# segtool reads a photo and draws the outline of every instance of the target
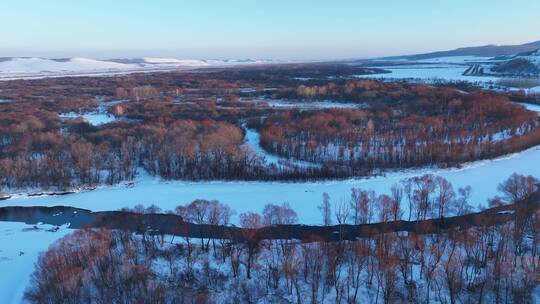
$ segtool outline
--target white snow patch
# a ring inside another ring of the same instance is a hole
[[[525,90],[527,95],[540,95],[540,86],[535,87],[531,88]]]
[[[270,107],[275,108],[298,109],[305,110],[328,109],[354,109],[365,108],[369,106],[365,103],[361,103],[339,102],[330,100],[322,101],[306,101],[290,100],[270,99],[266,99],[243,100],[245,102],[266,103]]]
[[[143,58],[143,59],[146,63],[153,64],[171,65],[190,66],[206,66],[210,65],[205,61],[201,60],[192,60],[188,59],[180,60],[182,59],[164,58]]]
[[[52,59],[32,57],[13,57],[0,62],[0,80],[29,79],[37,79],[51,77],[104,76],[121,75],[131,73],[152,72],[171,71],[181,69],[199,68],[209,66],[227,66],[281,63],[286,61],[245,59],[247,60],[227,59],[221,60],[217,59],[207,60],[181,59],[169,58],[141,58],[110,60],[101,60],[77,57],[62,59]]]
[[[0,62],[0,74],[19,73],[26,73],[55,72],[70,71],[74,72],[98,70],[107,70],[116,69],[116,70],[137,68],[135,65],[119,63],[107,61],[103,61],[77,57],[65,60],[56,60],[40,58],[12,58],[11,60]]]
[[[468,67],[467,65],[451,64],[417,64],[413,65],[393,66],[385,66],[373,67],[390,71],[391,73],[364,75],[357,75],[358,78],[365,78],[391,80],[418,80],[426,82],[441,80],[446,81],[465,81],[473,83],[493,83],[500,78],[496,77],[488,76],[464,76],[463,74]]]
[[[22,223],[8,222],[0,222],[0,303],[22,303],[25,290],[29,284],[31,275],[40,252],[45,251],[56,240],[71,232],[66,226],[62,226],[59,230],[55,231],[50,229],[54,226],[46,225],[39,225],[33,226]]]
[[[93,126],[97,126],[111,122],[116,121],[116,117],[110,114],[100,113],[91,113],[79,114],[72,112],[68,113],[59,114],[62,119],[72,119],[79,118],[79,117],[83,119]]]

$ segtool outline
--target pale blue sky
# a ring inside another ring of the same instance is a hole
[[[540,40],[540,0],[327,0],[160,0],[90,0],[0,0],[0,56],[33,56],[56,57],[78,56],[103,57],[170,56],[181,58],[241,58],[328,59],[378,56],[420,52],[488,44],[514,44]]]

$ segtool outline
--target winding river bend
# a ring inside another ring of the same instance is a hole
[[[514,172],[540,177],[540,145],[515,154],[492,160],[475,162],[465,165],[459,169],[438,169],[428,168],[415,170],[395,172],[372,178],[340,180],[314,183],[242,182],[206,182],[202,183],[168,182],[142,174],[137,179],[134,184],[124,184],[111,187],[102,187],[92,191],[86,191],[60,196],[50,196],[32,197],[22,194],[0,202],[0,206],[53,206],[60,205],[77,207],[97,211],[105,211],[116,210],[127,206],[156,204],[165,210],[172,209],[180,204],[186,204],[197,198],[216,199],[228,205],[239,213],[249,211],[261,211],[265,203],[276,203],[289,202],[298,213],[300,222],[304,224],[320,224],[320,216],[317,207],[324,192],[328,193],[334,203],[348,198],[352,187],[375,190],[380,193],[388,192],[392,184],[400,181],[404,178],[430,173],[441,175],[453,183],[456,188],[471,185],[473,189],[471,201],[476,206],[484,204],[488,198],[496,194],[497,185]],[[23,223],[7,222],[0,222],[0,243],[11,245],[0,247],[0,303],[17,303],[21,300],[39,253],[44,250],[52,243],[71,231],[64,226],[53,229],[48,225],[40,225],[30,226]],[[251,133],[247,144],[258,144],[257,137]],[[540,106],[526,105],[531,110],[540,112]]]
[[[334,203],[348,199],[352,188],[372,189],[379,193],[389,193],[391,186],[406,178],[430,173],[442,176],[452,182],[455,188],[472,185],[471,203],[476,207],[486,205],[487,199],[497,194],[497,185],[509,177],[512,173],[516,173],[540,177],[540,145],[521,152],[491,160],[479,161],[466,164],[459,168],[439,169],[429,168],[392,172],[382,176],[367,178],[313,182],[292,183],[288,182],[228,182],[224,181],[204,182],[185,182],[179,181],[167,182],[141,173],[134,183],[99,188],[92,191],[86,191],[60,196],[52,196],[30,197],[24,194],[14,196],[10,199],[0,202],[0,206],[54,206],[58,205],[78,207],[95,211],[111,211],[140,204],[147,206],[154,204],[165,210],[171,210],[182,204],[187,204],[198,198],[217,200],[228,205],[239,213],[250,211],[260,212],[266,203],[279,203],[288,202],[298,213],[300,222],[304,224],[320,224],[320,215],[317,207],[321,201],[323,193],[328,193]],[[540,112],[540,106],[527,105],[528,109]],[[252,137],[252,145],[257,141]]]

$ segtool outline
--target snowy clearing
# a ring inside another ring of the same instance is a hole
[[[34,269],[34,264],[37,260],[40,252],[45,251],[53,242],[67,234],[73,232],[64,226],[56,231],[51,225],[37,225],[36,227],[22,223],[8,222],[0,222],[0,244],[3,244],[0,249],[0,303],[13,304],[22,302],[24,292],[30,281],[30,276]]]
[[[31,79],[51,77],[80,76],[106,76],[145,72],[150,72],[169,71],[173,70],[206,67],[215,67],[281,63],[284,61],[247,59],[243,60],[233,59],[213,59],[209,60],[187,59],[161,58],[139,58],[102,60],[76,57],[72,58],[55,59],[32,57],[13,57],[0,60],[0,80]]]
[[[116,117],[110,114],[98,113],[91,113],[79,114],[75,113],[71,112],[73,113],[66,113],[59,115],[63,119],[72,119],[79,118],[79,117],[83,119],[93,126],[97,126],[115,121],[117,120]]]
[[[382,74],[360,75],[354,76],[360,78],[365,78],[391,80],[408,80],[433,81],[440,80],[457,82],[458,81],[467,81],[473,83],[489,83],[494,82],[501,78],[490,76],[464,76],[463,74],[469,66],[456,64],[414,64],[416,65],[394,66],[389,66],[373,67],[375,68],[379,68],[392,72],[390,73]]]
[[[56,60],[40,58],[13,58],[10,60],[0,62],[0,74],[23,73],[55,72],[70,71],[74,72],[79,71],[100,70],[123,69],[133,69],[138,66],[131,64],[120,63],[109,61],[104,61],[85,58],[72,58],[64,60]]]
[[[143,58],[144,61],[149,64],[156,64],[169,65],[196,66],[206,66],[210,65],[205,61],[201,60],[184,60],[169,58]]]
[[[366,104],[356,103],[338,102],[329,100],[327,101],[293,101],[270,99],[257,99],[253,102],[262,102],[267,103],[270,107],[274,108],[291,109],[314,110],[319,109],[353,109],[364,108],[368,106]]]

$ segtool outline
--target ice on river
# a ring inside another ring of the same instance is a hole
[[[265,203],[274,203],[289,202],[297,212],[302,223],[309,224],[319,224],[321,220],[317,207],[324,192],[329,193],[334,203],[348,197],[352,186],[388,193],[392,184],[405,178],[426,173],[438,174],[448,179],[457,187],[469,185],[473,187],[472,200],[475,205],[485,204],[486,199],[496,194],[497,185],[514,172],[534,175],[540,178],[540,147],[535,147],[520,153],[494,160],[474,162],[461,169],[442,169],[438,170],[428,169],[393,173],[386,176],[367,179],[354,179],[338,181],[303,183],[268,182],[164,182],[152,177],[141,175],[133,187],[121,185],[63,196],[32,197],[20,196],[0,203],[4,206],[13,205],[26,206],[43,205],[47,206],[60,205],[74,206],[94,210],[114,210],[127,206],[156,204],[165,210],[169,210],[180,204],[186,204],[198,198],[215,199],[227,204],[238,212],[254,211],[261,212]],[[23,231],[30,226],[20,223],[0,222],[0,299],[0,303],[19,303],[28,282],[39,252],[45,250],[53,242],[70,231],[64,228],[56,232],[41,230]]]
[[[244,126],[246,132],[245,139],[245,144],[252,150],[257,154],[265,158],[266,164],[272,164],[279,165],[280,157],[269,153],[264,150],[260,144],[260,135],[256,130],[247,128]]]
[[[321,222],[317,206],[325,192],[330,195],[334,203],[349,197],[351,188],[356,187],[388,194],[391,186],[406,178],[431,173],[445,177],[457,187],[472,186],[472,204],[476,206],[485,205],[488,198],[497,194],[497,186],[515,172],[521,174],[532,175],[540,178],[540,145],[521,152],[492,160],[479,161],[464,165],[461,169],[436,169],[428,168],[394,172],[381,176],[368,178],[314,182],[293,183],[289,182],[253,182],[233,181],[194,182],[176,181],[166,182],[156,177],[151,177],[141,172],[134,186],[121,185],[102,187],[92,191],[86,191],[63,196],[30,197],[26,195],[14,195],[11,199],[0,202],[0,206],[26,206],[41,205],[48,206],[63,205],[84,208],[96,211],[115,210],[140,204],[147,206],[155,204],[166,210],[173,210],[177,205],[189,203],[194,200],[200,198],[217,200],[228,205],[239,213],[250,211],[260,212],[266,203],[276,203],[289,202],[298,213],[300,222],[306,224],[316,224]],[[246,141],[257,153],[263,153],[269,163],[279,163],[279,158],[267,153],[260,147],[258,133],[247,128]],[[528,109],[540,111],[540,106],[525,105]]]
[[[29,197],[25,195],[16,195],[11,199],[0,202],[0,206],[50,206],[61,205],[79,207],[96,211],[105,210],[115,210],[128,206],[156,204],[165,210],[170,210],[181,204],[186,204],[198,198],[215,199],[228,205],[239,213],[250,211],[261,212],[265,204],[288,202],[298,213],[300,222],[306,224],[320,224],[321,220],[317,206],[320,202],[324,192],[329,193],[334,204],[349,197],[351,187],[375,190],[379,193],[388,193],[391,185],[409,177],[430,173],[440,175],[451,181],[455,187],[473,186],[472,202],[476,207],[485,204],[487,199],[495,195],[497,186],[514,172],[540,177],[540,145],[522,152],[493,160],[473,162],[460,169],[422,169],[397,172],[373,178],[341,180],[322,182],[289,183],[285,182],[167,182],[141,173],[133,187],[124,184],[62,196]],[[0,222],[0,303],[20,303],[39,253],[45,250],[55,241],[71,231],[64,227],[55,232],[47,231],[48,227],[41,226],[37,229],[22,223]],[[247,134],[247,140],[253,144],[258,143],[257,132]],[[540,106],[526,105],[529,109],[540,111]],[[237,215],[232,221],[237,222]]]

